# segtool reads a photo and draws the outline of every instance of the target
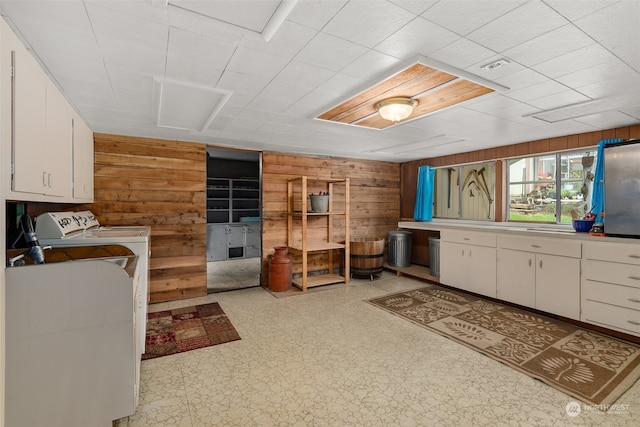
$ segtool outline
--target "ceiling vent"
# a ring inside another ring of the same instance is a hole
[[[634,106],[640,105],[640,90],[631,90],[627,93],[583,102],[560,107],[523,116],[524,117],[532,117],[550,123],[554,123],[565,120],[578,118],[594,114],[617,110]]]
[[[423,58],[412,65],[388,77],[382,81],[350,98],[340,104],[317,116],[317,119],[352,125],[377,129],[383,129],[399,123],[385,119],[379,115],[376,106],[379,102],[392,98],[403,98],[417,101],[410,115],[400,123],[425,116],[497,90],[509,89],[487,80],[439,62]]]
[[[154,78],[154,105],[156,105],[156,120],[157,126],[161,127],[202,132],[208,128],[215,117],[231,95],[231,92],[211,87],[184,82]]]

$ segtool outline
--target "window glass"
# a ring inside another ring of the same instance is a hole
[[[507,184],[507,195],[509,214],[507,218],[511,221],[524,221],[554,223],[570,223],[572,218],[572,212],[581,217],[590,210],[591,200],[590,194],[593,187],[593,169],[595,165],[596,150],[559,153],[508,160]]]

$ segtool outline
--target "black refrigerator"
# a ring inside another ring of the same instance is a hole
[[[606,235],[640,237],[640,139],[604,146],[604,210],[605,216],[604,226]]]

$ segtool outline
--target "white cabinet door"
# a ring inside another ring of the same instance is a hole
[[[466,276],[466,268],[462,267],[466,264],[465,253],[465,245],[446,241],[441,241],[440,252],[440,282],[444,284],[462,289],[467,289]]]
[[[536,254],[536,289],[535,308],[544,311],[573,319],[580,320],[580,260],[576,258],[570,258],[558,256],[542,254]]]
[[[475,246],[470,245],[466,248],[468,255],[466,266],[467,282],[467,288],[469,291],[494,298],[496,297],[496,249],[491,247]]]
[[[535,254],[525,252],[502,249],[498,249],[497,274],[497,298],[517,304],[529,307],[535,307]]]
[[[73,120],[73,198],[84,201],[93,202],[94,194],[94,146],[93,133],[91,130],[80,117],[76,115]]]
[[[45,195],[71,197],[72,181],[72,151],[73,133],[72,110],[66,100],[57,89],[49,85],[47,89],[46,104],[46,129],[45,152],[38,154],[46,159],[45,171],[46,177],[46,184]]]
[[[46,162],[49,158],[46,154],[46,84],[39,75],[35,63],[26,51],[3,52],[3,55],[12,55],[14,71],[13,84],[13,102],[12,106],[13,124],[13,138],[11,142],[13,155],[13,170],[12,191],[21,192],[44,194],[46,189]]]
[[[496,250],[495,248],[441,241],[440,252],[440,282],[444,284],[472,292],[492,297],[496,296]]]

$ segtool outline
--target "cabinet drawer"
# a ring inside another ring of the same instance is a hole
[[[596,282],[584,279],[581,288],[583,305],[588,300],[611,304],[636,310],[640,310],[640,288],[631,287],[619,285]]]
[[[596,260],[609,261],[620,263],[640,265],[640,244],[622,244],[602,242],[585,242],[583,245],[583,258]]]
[[[495,233],[470,232],[443,230],[441,233],[441,240],[450,242],[474,245],[492,247],[496,247],[496,243],[497,239]]]
[[[526,238],[501,234],[498,238],[498,247],[503,248],[538,253],[563,256],[576,258],[580,258],[582,252],[581,247],[581,243],[576,241],[553,238]]]
[[[640,311],[619,307],[612,305],[594,301],[584,301],[582,305],[582,310],[581,321],[589,323],[596,324],[636,335],[640,335]]]
[[[601,282],[628,286],[640,288],[640,266],[626,264],[587,260],[582,260],[582,274],[586,279]]]

